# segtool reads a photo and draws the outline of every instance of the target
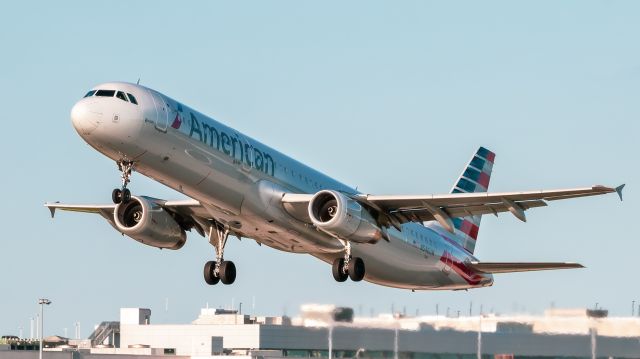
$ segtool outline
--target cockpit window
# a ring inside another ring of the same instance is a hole
[[[137,105],[138,104],[136,99],[132,94],[128,93],[127,92],[128,99],[129,97],[130,102]]]
[[[126,102],[128,102],[128,101],[125,95],[122,91],[118,91],[116,94],[116,97]]]
[[[96,90],[92,90],[88,92],[87,93],[84,97],[87,98],[85,97],[90,97],[94,95],[96,92]]]
[[[98,90],[95,94],[95,96],[108,97],[113,97],[115,93],[115,90]]]

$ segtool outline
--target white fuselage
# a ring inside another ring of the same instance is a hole
[[[298,220],[285,211],[280,201],[284,193],[315,193],[325,188],[356,195],[356,190],[304,165],[261,143],[156,91],[134,84],[116,82],[98,85],[94,89],[119,90],[134,95],[138,104],[113,97],[85,97],[74,106],[71,116],[74,126],[83,139],[95,149],[113,160],[129,160],[135,162],[135,171],[162,183],[200,202],[217,221],[228,224],[239,235],[280,250],[298,253],[308,253],[328,263],[341,255],[344,247],[340,241],[315,228],[312,224]],[[381,240],[374,244],[352,244],[352,252],[366,262],[366,280],[388,286],[411,289],[461,289],[491,285],[493,280],[491,275],[466,272],[464,263],[476,259],[449,237],[454,236],[438,228],[409,223],[402,226],[400,231],[392,227],[386,230],[390,241]]]

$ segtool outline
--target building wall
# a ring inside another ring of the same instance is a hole
[[[224,337],[222,345],[225,348],[234,348],[251,349],[260,347],[259,325],[121,325],[120,343],[122,348],[126,348],[131,345],[140,344],[148,345],[153,348],[175,348],[177,355],[211,356],[213,352],[213,346],[212,337]]]
[[[544,356],[591,357],[591,335],[548,335],[533,333],[482,333],[482,354],[494,354],[511,353],[522,356]],[[398,352],[452,354],[461,354],[476,355],[478,346],[478,333],[447,330],[428,330],[416,331],[398,330]],[[323,351],[328,349],[329,337],[329,328],[318,328],[287,326],[262,326],[260,332],[260,349],[306,350]],[[332,350],[356,352],[360,348],[370,351],[379,351],[390,352],[394,351],[395,330],[366,328],[334,327],[332,335]],[[598,336],[596,342],[596,354],[601,357],[607,357],[640,358],[640,340],[636,338],[623,338]]]
[[[277,326],[263,325],[260,331],[260,349],[318,350],[327,350],[329,341],[329,328],[321,328],[290,326]],[[332,331],[332,345],[334,350],[356,350],[360,348],[365,348],[378,351],[387,350],[393,350],[394,336],[393,330],[381,329],[359,329],[344,327],[334,327]]]
[[[442,316],[431,316],[400,318],[395,318],[391,316],[367,317],[358,317],[354,318],[354,324],[364,327],[393,328],[399,326],[405,329],[417,329],[422,325],[428,325],[436,329],[452,329],[460,331],[477,331],[481,325],[483,332],[495,332],[499,323],[509,322],[514,323],[520,323],[532,326],[534,332],[540,334],[568,334],[585,335],[589,334],[592,328],[596,329],[599,335],[613,337],[640,337],[640,317],[621,317],[591,318],[586,315],[586,310],[581,310],[582,316],[567,316],[574,313],[568,311],[562,312],[558,315],[553,311],[549,311],[546,316],[519,315],[499,316],[489,315],[470,317],[457,317],[453,318]]]
[[[133,344],[146,344],[153,348],[176,348],[176,355],[212,356],[212,337],[223,337],[223,348],[228,349],[264,349],[326,351],[329,345],[329,328],[321,328],[273,325],[253,325],[121,325],[121,347],[125,348]],[[547,335],[535,333],[482,333],[482,353],[489,354],[512,353],[516,355],[538,356],[591,357],[591,335]],[[473,354],[477,352],[478,336],[477,332],[469,331],[465,332],[449,330],[423,330],[419,331],[399,330],[397,339],[399,352],[454,354]],[[332,329],[332,350],[347,351],[356,351],[361,348],[371,351],[384,351],[389,352],[394,350],[395,329],[359,328],[337,326]],[[637,358],[640,351],[640,341],[636,338],[624,338],[597,336],[597,355],[604,357],[610,356],[628,358]]]

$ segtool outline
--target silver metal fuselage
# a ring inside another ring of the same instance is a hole
[[[307,253],[329,263],[342,255],[344,247],[340,241],[316,229],[313,225],[294,218],[282,207],[281,200],[283,193],[315,193],[326,188],[352,194],[357,191],[203,114],[156,91],[134,84],[115,82],[97,85],[94,89],[119,90],[133,94],[137,99],[138,105],[113,97],[86,97],[77,102],[71,112],[73,126],[84,140],[99,152],[116,161],[122,159],[134,161],[136,171],[200,202],[214,219],[227,224],[239,235],[279,250],[298,253]],[[366,265],[365,280],[387,286],[410,289],[462,289],[492,285],[493,279],[490,274],[465,273],[463,263],[477,260],[451,239],[451,234],[435,226],[431,227],[415,223],[403,224],[400,231],[392,227],[387,230],[390,241],[381,240],[374,244],[352,243],[352,254],[363,259]]]

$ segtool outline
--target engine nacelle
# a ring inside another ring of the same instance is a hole
[[[308,210],[308,214],[313,224],[318,228],[329,233],[337,236],[342,239],[362,243],[374,243],[381,239],[383,234],[381,229],[368,211],[358,202],[336,191],[330,190],[322,190],[315,194],[309,203]]]
[[[171,215],[158,204],[144,197],[132,196],[130,200],[125,203],[121,203],[117,205],[114,211],[114,222],[116,227],[119,231],[141,243],[158,248],[163,248],[175,250],[179,249],[186,243],[186,233]]]

